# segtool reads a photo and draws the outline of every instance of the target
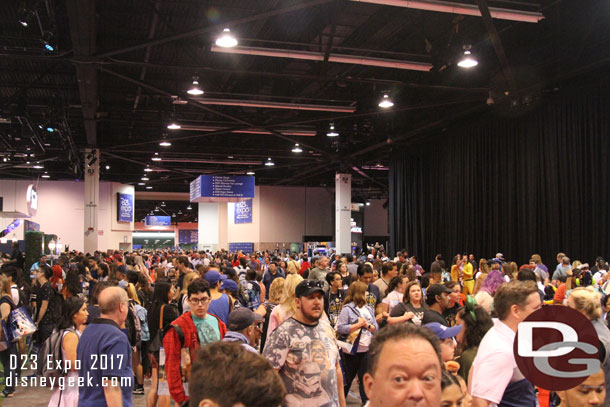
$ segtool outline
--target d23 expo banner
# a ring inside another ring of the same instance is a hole
[[[252,223],[252,199],[247,200],[235,203],[234,222],[236,224],[248,223]]]
[[[134,195],[118,193],[117,206],[118,222],[133,222],[134,202]]]

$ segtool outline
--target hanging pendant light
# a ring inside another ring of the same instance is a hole
[[[388,94],[386,93],[378,105],[380,107],[386,109],[390,108],[394,106],[394,104],[389,98]]]
[[[192,88],[187,91],[188,94],[196,96],[201,95],[205,92],[204,91],[200,89],[198,79],[199,78],[195,76],[194,78],[193,76]]]
[[[464,47],[465,51],[463,56],[461,60],[456,64],[460,67],[469,69],[478,65],[478,61],[475,59],[470,50],[472,46],[468,45]]]
[[[238,43],[237,39],[232,35],[229,28],[225,28],[222,33],[220,37],[219,36],[215,43],[218,47],[229,48],[235,47]]]

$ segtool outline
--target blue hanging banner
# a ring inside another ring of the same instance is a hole
[[[238,242],[240,243],[229,243],[229,251],[231,252],[235,252],[242,251],[244,254],[249,253],[253,253],[253,251],[254,243]]]
[[[252,223],[252,199],[247,200],[235,203],[234,216],[234,223],[239,224]]]
[[[179,230],[179,244],[197,244],[198,242],[198,230]]]
[[[126,194],[118,193],[117,206],[118,222],[133,222],[134,204],[134,196],[130,194]]]
[[[150,216],[150,215],[145,217],[145,225],[148,226],[171,226],[171,216]]]
[[[245,199],[254,197],[254,192],[255,182],[254,177],[250,176],[203,175],[201,175],[190,183],[190,202],[237,202]]]

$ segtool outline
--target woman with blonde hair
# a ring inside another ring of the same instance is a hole
[[[475,279],[475,286],[473,291],[473,295],[476,295],[479,291],[481,287],[483,282],[486,278],[490,271],[490,268],[488,263],[486,259],[482,258],[481,257],[479,264],[479,272],[476,274]]]
[[[132,368],[137,382],[134,390],[134,394],[144,394],[143,379],[144,379],[142,362],[141,359],[141,338],[135,346],[135,350],[132,354]],[[140,301],[137,294],[137,289],[133,283],[128,283],[125,289],[127,292],[129,300],[129,307],[134,319],[137,318],[140,320],[140,330],[142,327],[142,322],[139,318],[136,307],[141,307]]]
[[[183,283],[183,287],[179,294],[177,301],[178,308],[181,315],[191,310],[190,306],[188,302],[188,287],[194,279],[201,277],[195,272],[188,272],[184,277]]]
[[[11,377],[13,384],[17,378],[16,366],[11,361],[11,356],[17,354],[16,344],[4,337],[5,330],[0,330],[0,360],[4,368],[4,376],[5,380]],[[13,302],[11,291],[10,282],[5,274],[0,274],[0,316],[4,322],[8,324],[8,319],[10,312],[17,307]],[[15,392],[14,386],[6,386],[2,393],[3,397],[13,397]]]
[[[283,322],[287,319],[293,316],[296,311],[295,292],[296,286],[304,279],[298,274],[289,274],[285,280],[282,294],[279,305],[272,310],[270,317],[269,325],[266,338],[268,339],[271,333]]]
[[[284,277],[279,277],[274,279],[270,286],[269,299],[264,301],[263,305],[266,311],[263,321],[263,327],[261,336],[260,347],[261,353],[264,348],[265,343],[267,338],[267,333],[269,325],[270,320],[270,316],[275,307],[280,303],[283,292],[285,281]]]

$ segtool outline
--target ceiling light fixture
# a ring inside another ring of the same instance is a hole
[[[53,35],[52,33],[48,31],[44,33],[42,41],[44,47],[46,51],[50,52],[54,52],[55,50],[54,40]]]
[[[294,148],[291,151],[295,153],[301,153],[303,150],[300,148],[298,143],[296,143]]]
[[[110,170],[110,166],[108,165],[105,166],[106,170]]]
[[[179,210],[178,213],[178,215],[182,215],[183,214],[181,210]]]
[[[188,210],[192,210],[192,206],[189,204],[186,209]]]
[[[370,206],[371,204],[371,203],[367,201],[366,204],[366,206]]]
[[[160,208],[159,210],[159,207],[155,207],[154,212],[159,212]]]
[[[464,46],[465,52],[464,50],[464,55],[457,65],[460,67],[465,68],[470,68],[474,67],[478,65],[478,61],[473,57],[470,50],[472,46],[468,45]]]
[[[39,164],[37,164],[32,167],[35,169],[42,169],[45,167]]]
[[[254,176],[255,174],[255,172],[253,171],[249,171],[245,173],[247,174],[245,175]]]
[[[172,217],[176,217],[176,213],[172,213]]]
[[[143,182],[139,182],[138,184],[139,186],[143,186],[146,184]]]
[[[167,128],[171,130],[176,130],[181,128],[181,126],[173,120],[168,124]]]
[[[237,39],[232,35],[229,28],[225,28],[220,36],[216,41],[215,44],[220,47],[225,48],[230,48],[235,47],[238,43]]]
[[[332,123],[331,122],[329,132],[327,134],[328,137],[335,137],[339,136],[339,132],[338,134],[335,130],[334,124]]]
[[[145,176],[140,179],[143,181],[149,181],[149,178]]]
[[[146,189],[150,189],[149,190],[154,188],[151,186],[146,186]]]
[[[49,126],[47,128],[46,126],[46,131],[50,133],[52,133],[56,130],[53,127]]]
[[[394,104],[389,98],[388,94],[386,92],[383,97],[378,106],[385,109],[391,108]]]
[[[159,153],[155,153],[155,157],[154,155],[151,159],[153,161],[162,161],[162,158],[156,155]]]
[[[270,157],[269,157],[267,161],[265,162],[265,166],[274,166],[275,164]]]
[[[161,202],[161,206],[160,204],[161,207],[166,207],[166,206],[165,202]]]
[[[46,172],[40,177],[44,178],[48,178],[46,179],[50,178],[50,174],[49,176],[47,172]]]
[[[193,87],[187,91],[188,94],[197,96],[200,95],[201,95],[205,92],[199,88],[199,86],[198,77],[196,76],[194,77],[193,78],[193,83],[192,81]]]
[[[158,144],[163,147],[168,147],[172,145],[171,142],[167,141],[168,140],[164,140]]]
[[[148,167],[143,170],[146,172],[150,172],[154,171],[150,168]]]

